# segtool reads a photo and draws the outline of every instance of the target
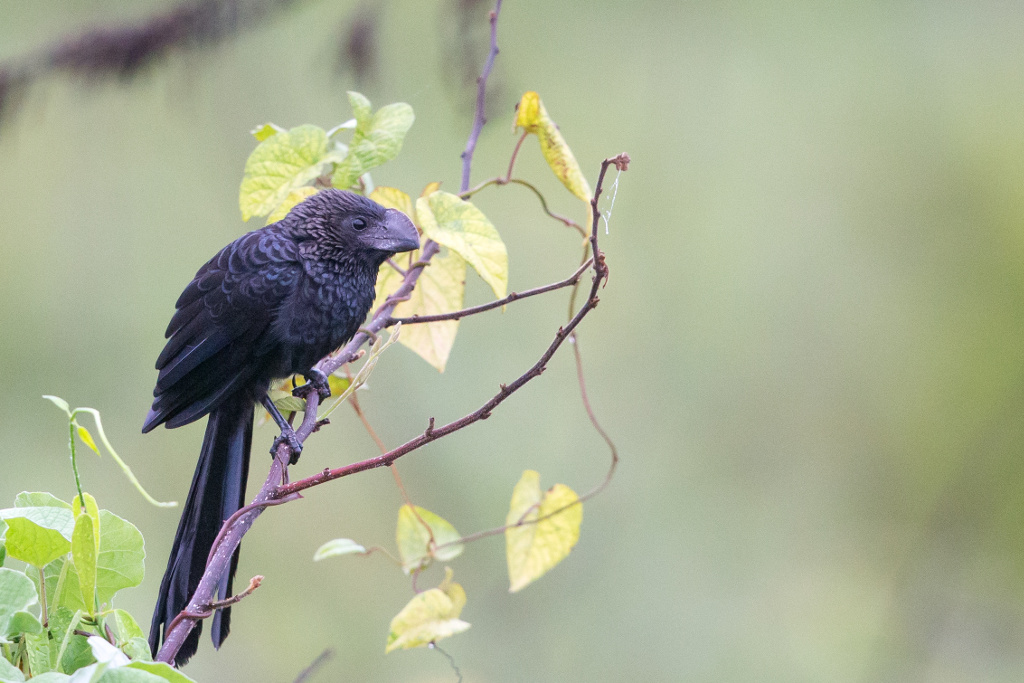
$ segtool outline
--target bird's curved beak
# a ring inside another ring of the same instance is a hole
[[[418,231],[410,219],[401,212],[390,208],[385,211],[385,220],[375,226],[373,233],[367,237],[373,248],[394,253],[410,251],[419,248],[420,244]]]

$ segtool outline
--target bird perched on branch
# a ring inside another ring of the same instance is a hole
[[[255,404],[262,403],[282,428],[271,453],[283,439],[289,441],[296,459],[302,445],[267,396],[270,381],[300,373],[311,380],[295,392],[303,396],[316,389],[325,399],[330,393],[325,376],[314,367],[320,359],[353,338],[374,301],[377,270],[389,256],[420,247],[417,229],[405,215],[350,192],[328,189],[313,195],[292,209],[282,221],[239,237],[205,264],[181,294],[165,335],[169,338],[155,365],[159,372],[152,405],[141,431],[145,433],[164,423],[170,429],[209,416],[200,456],[170,554],[151,625],[150,644],[155,656],[166,628],[188,604],[204,573],[210,548],[224,521],[244,505]],[[223,608],[213,616],[212,641],[218,648],[229,632],[230,608]],[[196,652],[203,622],[199,621],[177,654],[174,662],[183,664]],[[220,578],[218,599],[230,598],[238,557],[237,549],[228,572]]]

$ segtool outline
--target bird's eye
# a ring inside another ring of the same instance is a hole
[[[355,230],[360,231],[364,230],[367,226],[367,222],[361,218],[355,218],[352,223],[352,226]]]

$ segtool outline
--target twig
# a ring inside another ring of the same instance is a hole
[[[497,23],[501,8],[502,0],[496,0],[495,8],[490,14],[490,50],[484,67],[477,81],[478,87],[476,105],[476,112],[471,132],[466,147],[461,156],[463,161],[461,191],[465,192],[469,187],[472,161],[476,146],[483,127],[486,122],[485,109],[486,84],[496,57],[499,52],[497,41]]]
[[[218,610],[236,604],[259,588],[264,578],[261,574],[252,578],[247,588],[242,592],[223,600],[211,602],[204,606],[200,606],[196,609],[191,609],[192,605],[176,615],[167,628],[170,633],[181,621],[187,619],[192,622],[210,617]]]
[[[318,655],[309,666],[306,667],[296,678],[293,683],[303,683],[321,667],[333,657],[334,653],[332,649],[326,649]]]
[[[576,284],[584,272],[590,267],[592,260],[588,260],[578,268],[570,277],[558,282],[517,293],[513,292],[499,300],[449,313],[429,315],[414,315],[410,317],[389,319],[388,326],[398,323],[407,324],[433,322],[451,320],[458,320],[464,317],[503,306],[509,303]]]
[[[523,186],[531,190],[538,198],[541,203],[543,211],[550,217],[577,231],[582,237],[587,237],[587,231],[575,221],[550,210],[543,194],[532,184],[524,180],[516,178],[493,178],[483,182],[469,190],[464,190],[459,196],[463,199],[467,199],[486,187],[493,185],[502,186],[509,184],[515,184]]]
[[[403,269],[394,262],[393,258],[388,258],[386,261],[387,264],[403,277],[408,273]]]

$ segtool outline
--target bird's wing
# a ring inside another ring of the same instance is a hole
[[[259,361],[254,352],[285,299],[295,290],[302,271],[295,243],[277,232],[272,226],[245,235],[226,247],[202,267],[180,296],[166,333],[168,341],[156,364],[159,375],[154,393],[155,399],[143,429],[147,431],[164,422],[170,427],[180,426],[205,415],[227,396],[245,387],[259,376]]]

